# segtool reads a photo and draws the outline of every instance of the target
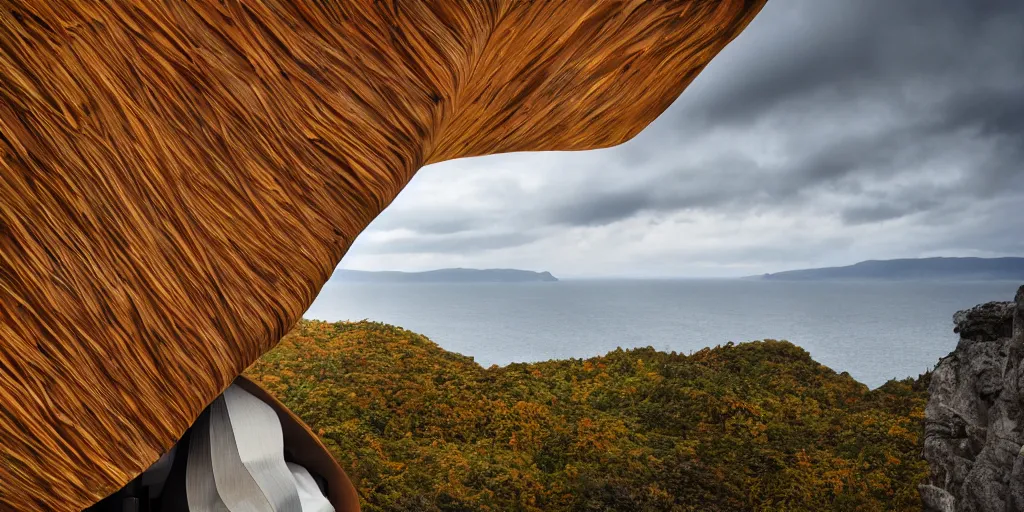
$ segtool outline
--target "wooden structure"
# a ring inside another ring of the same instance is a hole
[[[526,150],[578,150],[611,146],[630,139],[667,108],[708,62],[751,21],[765,0],[163,0],[0,0],[0,510],[78,511],[124,485],[172,446],[203,408],[298,321],[358,233],[387,206],[422,165],[460,157]]]

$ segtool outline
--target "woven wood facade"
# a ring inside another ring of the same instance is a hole
[[[526,150],[579,150],[610,146],[630,139],[660,114],[761,8],[765,0],[534,0],[315,1],[311,0],[0,0],[0,510],[78,511],[124,485],[171,447],[202,409],[258,357],[273,346],[308,307],[355,237],[387,206],[422,165],[460,157]]]

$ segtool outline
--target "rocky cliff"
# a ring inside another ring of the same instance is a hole
[[[1024,285],[1017,292],[1014,302],[991,302],[954,314],[955,331],[961,335],[956,350],[940,361],[933,373],[929,390],[930,397],[925,413],[924,456],[931,468],[929,481],[919,486],[925,510],[946,512],[961,511],[993,512],[1024,511],[1024,362]]]

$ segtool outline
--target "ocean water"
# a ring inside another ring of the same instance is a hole
[[[1020,282],[797,282],[724,280],[564,280],[556,283],[470,284],[365,284],[329,282],[304,316],[328,321],[366,319],[390,323],[426,335],[445,349],[473,357],[481,365],[596,356],[615,349],[650,346],[661,350],[688,353],[708,346],[761,339],[786,339],[804,348],[819,362],[875,388],[891,378],[913,377],[933,367],[939,358],[953,350],[957,341],[951,318],[955,311],[993,300],[1011,300]]]

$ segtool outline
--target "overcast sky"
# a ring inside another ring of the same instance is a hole
[[[747,275],[796,268],[850,264],[867,259],[937,256],[1024,256],[1024,0],[771,0],[749,28],[721,53],[667,111],[635,139],[615,148],[582,152],[518,153],[452,161],[423,168],[396,200],[359,238],[343,261],[341,268],[416,270],[453,267],[546,269],[561,277],[702,277]]]

